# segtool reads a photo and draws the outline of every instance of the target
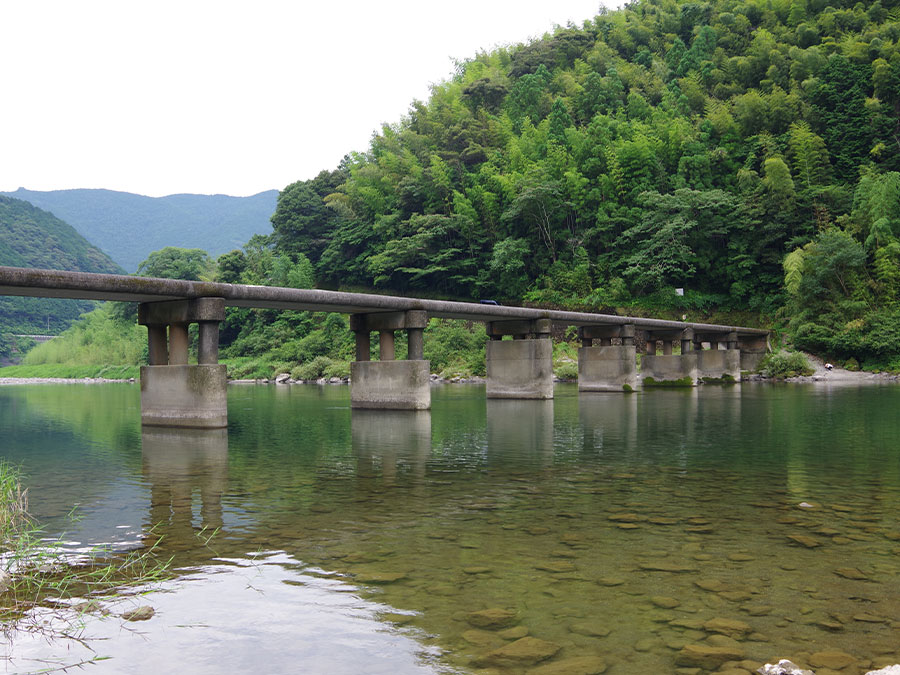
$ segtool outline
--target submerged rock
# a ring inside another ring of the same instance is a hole
[[[870,580],[867,575],[857,568],[839,568],[833,571],[836,575],[853,580]]]
[[[809,658],[810,665],[817,668],[827,668],[833,670],[840,670],[856,662],[855,657],[839,650],[827,650],[813,653]]]
[[[478,666],[526,666],[536,664],[553,656],[562,648],[558,644],[532,637],[524,637],[516,641],[489,652],[477,658],[474,663]]]
[[[507,627],[515,623],[517,613],[513,610],[501,608],[490,608],[488,609],[471,612],[466,616],[466,621],[471,625],[478,628],[498,629]]]
[[[604,660],[599,657],[593,656],[584,656],[565,659],[541,666],[527,671],[527,675],[600,675],[606,671],[608,666]]]
[[[709,620],[703,623],[703,628],[708,632],[721,634],[733,638],[739,638],[751,632],[753,628],[748,624],[738,620],[717,617]]]
[[[676,665],[683,666],[704,668],[710,670],[717,668],[726,662],[742,660],[745,656],[743,649],[737,647],[717,646],[698,643],[685,645],[676,657]]]
[[[131,621],[141,621],[148,620],[154,616],[155,610],[149,606],[142,606],[125,612],[121,615],[124,620]]]

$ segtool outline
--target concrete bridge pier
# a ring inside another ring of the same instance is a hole
[[[578,352],[578,391],[632,391],[640,387],[636,362],[636,349],[634,345],[635,329],[634,325],[600,325],[579,327],[578,332],[582,345]],[[612,345],[613,338],[621,339],[621,345]]]
[[[222,428],[227,426],[227,411],[226,396],[227,382],[225,365],[218,364],[218,327],[224,316],[224,298],[206,297],[186,300],[140,303],[138,317],[139,323],[148,327],[149,366],[141,366],[141,412],[143,425],[189,428]],[[198,362],[195,366],[188,363],[189,326],[192,322],[199,325]]]
[[[641,382],[644,387],[663,386],[682,386],[687,387],[696,386],[698,381],[697,353],[693,351],[694,332],[690,327],[682,330],[646,330],[646,349],[641,361]],[[680,341],[681,355],[674,354],[673,341]],[[663,342],[663,355],[657,355],[657,341]]]
[[[739,382],[741,378],[741,353],[738,347],[738,337],[736,332],[714,334],[716,333],[695,334],[695,343],[697,358],[698,377],[703,381],[709,383],[730,383]],[[703,349],[703,344],[709,344],[711,349]]]
[[[430,364],[423,356],[424,344],[423,333],[427,323],[426,311],[411,310],[407,311],[360,314],[351,315],[350,326],[356,337],[356,361],[351,363],[351,408],[360,409],[429,410],[431,401],[430,382]],[[408,358],[404,360],[395,360],[395,334],[396,330],[406,330],[408,337]],[[370,361],[371,334],[374,330],[379,333],[379,361]]]
[[[486,332],[490,339],[486,346],[486,361],[487,369],[486,392],[487,398],[522,399],[553,399],[552,343],[550,339],[551,323],[549,319],[521,320],[495,321],[486,323]],[[512,336],[514,340],[503,340],[503,336]]]

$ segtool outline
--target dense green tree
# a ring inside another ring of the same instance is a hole
[[[161,250],[152,252],[138,267],[138,274],[142,276],[174,279],[197,280],[211,280],[214,273],[214,263],[206,252],[201,249],[187,249],[176,247],[165,247]]]

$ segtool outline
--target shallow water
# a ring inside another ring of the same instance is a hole
[[[686,643],[728,649],[744,669],[785,657],[807,662],[816,651],[841,650],[855,658],[841,674],[900,661],[900,556],[900,386],[879,386],[750,385],[622,394],[578,394],[573,386],[558,385],[554,401],[485,401],[483,385],[437,386],[431,413],[351,412],[346,386],[232,386],[229,391],[229,430],[204,434],[140,429],[138,388],[132,385],[37,385],[0,388],[0,455],[24,465],[34,514],[77,549],[105,543],[127,550],[163,536],[161,546],[185,573],[139,601],[158,609],[151,621],[126,626],[116,619],[89,620],[84,633],[97,653],[114,657],[89,666],[107,672],[221,672],[222,665],[258,672],[367,673],[471,672],[490,667],[501,673],[529,672],[533,659],[513,663],[491,652],[527,633],[559,650],[541,666],[594,656],[579,672],[677,673]],[[75,663],[84,649],[20,637],[9,647],[9,672],[28,672],[40,660]],[[515,612],[507,627],[476,627],[471,612],[492,607]],[[77,523],[66,517],[77,504]]]

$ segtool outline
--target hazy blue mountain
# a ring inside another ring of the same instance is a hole
[[[0,265],[9,266],[110,273],[123,273],[122,268],[101,251],[92,245],[72,227],[49,212],[40,209],[25,201],[0,196]],[[43,298],[0,296],[0,333],[58,333],[82,313],[94,307],[94,302]]]
[[[254,234],[267,234],[271,232],[270,218],[275,209],[278,191],[272,190],[247,197],[211,195],[178,194],[155,198],[130,193],[99,189],[86,189],[35,191],[20,188],[14,192],[0,192],[0,194],[25,200],[69,223],[82,235],[129,272],[134,272],[150,252],[169,246],[205,249],[212,257],[242,246]]]

